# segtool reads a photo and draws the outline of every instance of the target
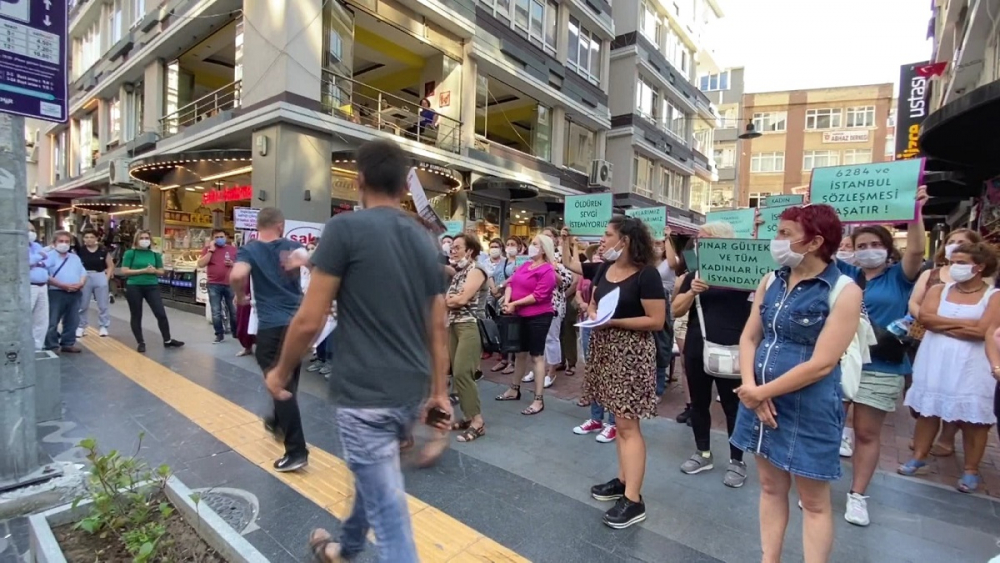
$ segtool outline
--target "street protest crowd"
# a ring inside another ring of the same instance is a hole
[[[241,340],[242,354],[254,353],[275,401],[264,423],[287,448],[274,469],[294,472],[309,463],[296,397],[301,365],[311,350],[329,381],[346,462],[355,475],[355,504],[337,539],[324,530],[314,530],[309,543],[316,561],[351,559],[363,549],[369,529],[375,532],[379,562],[417,562],[399,462],[400,452],[417,447],[423,463],[431,463],[451,439],[466,444],[489,438],[477,384],[482,366],[510,377],[509,388],[493,400],[517,404],[523,416],[544,416],[546,391],[557,379],[582,371],[586,419],[571,431],[616,446],[619,471],[591,489],[593,498],[610,503],[602,522],[619,530],[645,520],[646,447],[640,422],[656,415],[676,354],[683,368],[687,407],[675,417],[692,428],[694,452],[678,469],[687,476],[715,469],[710,443],[712,401],[721,402],[730,440],[721,480],[730,488],[744,486],[748,463],[755,464],[761,487],[759,503],[762,562],[780,561],[794,487],[803,518],[803,552],[807,563],[827,562],[832,549],[834,524],[830,483],[841,478],[844,457],[854,466],[844,519],[857,527],[871,523],[865,496],[878,462],[882,423],[901,403],[916,419],[911,459],[897,469],[904,476],[928,472],[937,457],[956,455],[956,437],[961,434],[965,471],[954,487],[967,494],[980,486],[979,465],[1000,408],[1000,301],[996,288],[998,253],[973,230],[957,229],[942,239],[929,259],[922,207],[928,196],[908,162],[817,169],[809,197],[776,206],[711,214],[694,239],[681,246],[666,221],[667,210],[617,213],[609,193],[567,199],[566,224],[543,228],[534,237],[481,240],[469,233],[444,234],[437,220],[403,210],[409,161],[395,143],[375,140],[359,148],[356,156],[361,209],[330,218],[314,250],[283,237],[286,220],[277,208],[260,209],[257,219],[259,238],[234,249],[220,230],[202,253],[213,285],[221,285],[211,300],[218,342],[228,329]],[[86,263],[69,251],[67,237],[57,232],[54,248],[30,247],[33,298],[45,288],[52,313],[36,318],[36,344],[70,353],[93,294],[79,291],[105,274],[102,259],[89,243]],[[151,305],[166,346],[177,346],[151,283],[162,264],[148,252],[147,232],[129,256],[127,293],[139,352],[145,351],[141,328],[142,300]],[[845,190],[888,189],[894,194],[885,204],[855,207]],[[414,424],[427,423],[440,439],[414,445]],[[907,224],[905,247],[898,248],[889,225]],[[882,178],[869,183],[839,179],[869,173]]]

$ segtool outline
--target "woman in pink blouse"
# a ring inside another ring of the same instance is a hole
[[[529,356],[532,371],[537,374],[545,373],[544,353],[546,338],[554,316],[553,296],[557,283],[554,243],[548,235],[537,235],[528,248],[529,262],[519,267],[508,281],[504,297],[503,314],[516,315],[520,318],[520,349],[515,358],[515,368],[510,389],[495,399],[499,401],[516,401],[521,399],[520,382],[529,369]],[[525,415],[535,415],[544,409],[543,393],[544,377],[535,377],[535,399],[528,408],[521,412]]]

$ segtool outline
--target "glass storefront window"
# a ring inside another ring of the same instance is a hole
[[[337,116],[347,119],[357,118],[352,101],[353,93],[353,84],[350,80],[353,75],[354,16],[345,6],[337,2],[326,2],[323,9],[323,53],[322,106]]]
[[[566,166],[584,173],[588,173],[591,162],[595,157],[596,134],[589,130],[571,121],[567,120],[566,126],[567,136],[566,140],[565,159],[564,161]]]
[[[536,109],[537,118],[534,130],[533,150],[534,156],[547,161],[551,159],[551,110],[547,107],[539,104]]]

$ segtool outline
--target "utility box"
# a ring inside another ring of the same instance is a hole
[[[38,423],[61,420],[62,414],[60,358],[53,351],[35,351],[35,367],[36,375],[35,390],[36,422]]]

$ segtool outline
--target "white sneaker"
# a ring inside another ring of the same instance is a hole
[[[866,499],[869,497],[854,493],[848,493],[845,514],[845,520],[850,523],[857,526],[868,526],[870,523]]]
[[[76,331],[76,338],[80,338],[84,337],[85,333],[85,329],[81,328],[77,328]]]
[[[847,427],[843,430],[839,453],[841,457],[850,458],[853,454],[853,430]]]
[[[101,327],[99,330],[99,336],[102,337],[107,337],[108,335],[108,331],[106,327]]]
[[[547,375],[544,377],[543,387],[547,389],[547,388],[551,387],[554,382],[554,380],[551,376]]]
[[[533,382],[535,379],[533,372],[529,372],[522,378],[522,382]]]

